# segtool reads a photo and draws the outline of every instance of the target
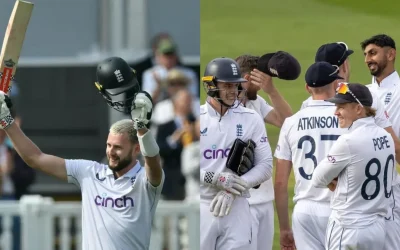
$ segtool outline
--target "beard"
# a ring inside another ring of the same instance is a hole
[[[380,63],[372,63],[367,66],[374,65],[375,67],[374,69],[370,69],[371,76],[372,75],[376,77],[380,76],[385,68],[386,68],[387,64],[387,63],[388,62],[384,61]]]
[[[120,157],[117,158],[118,164],[115,166],[111,167],[110,157],[107,155],[108,162],[108,166],[112,171],[117,172],[118,172],[124,169],[129,166],[132,162],[132,149],[128,154],[128,156],[122,159],[118,158]]]

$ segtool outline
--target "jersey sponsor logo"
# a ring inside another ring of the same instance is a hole
[[[263,136],[262,138],[261,136],[260,143],[262,143],[268,142],[268,137],[267,136]]]
[[[118,208],[129,207],[134,207],[134,202],[133,198],[125,196],[124,196],[117,198],[113,198],[106,195],[108,194],[104,193],[103,192],[102,196],[98,195],[95,197],[94,201],[97,206],[105,207],[109,207],[114,208],[114,207]]]
[[[387,110],[386,112],[386,109],[384,113],[386,118],[389,119],[389,116]]]
[[[334,163],[336,162],[336,160],[334,156],[330,155],[327,156],[329,162]]]
[[[322,128],[338,128],[338,118],[334,116],[321,117],[317,117],[313,116],[314,117],[304,117],[299,119],[298,126],[298,131],[302,130],[306,130]]]
[[[208,127],[207,129],[207,126],[204,130],[200,130],[200,135],[202,136],[206,136],[207,134]]]
[[[230,149],[231,148],[223,149],[217,149],[217,147],[216,145],[212,145],[211,149],[208,149],[204,150],[203,157],[206,159],[214,159],[223,158],[221,159],[228,157],[228,156]]]

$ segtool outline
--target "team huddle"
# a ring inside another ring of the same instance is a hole
[[[202,82],[207,94],[207,102],[200,107],[201,141],[200,211],[201,215],[200,238],[201,249],[272,249],[274,232],[274,199],[279,222],[281,249],[317,250],[328,249],[354,249],[393,250],[400,249],[400,177],[396,169],[396,163],[400,163],[400,111],[397,106],[400,87],[400,78],[395,69],[396,46],[394,40],[387,35],[379,34],[360,42],[366,64],[373,80],[369,85],[350,83],[350,65],[349,58],[354,52],[343,42],[327,43],[318,48],[314,63],[305,71],[305,87],[310,96],[302,105],[299,111],[295,113],[273,85],[273,76],[285,80],[296,80],[300,74],[300,66],[297,60],[287,52],[281,51],[260,56],[242,55],[235,59],[225,58],[215,58],[207,65]],[[265,122],[281,129],[274,155],[268,140]],[[288,187],[289,177],[292,169],[295,177],[294,196],[289,198]],[[272,106],[256,93],[263,90],[269,97]],[[295,204],[290,221],[288,204],[292,197]],[[275,169],[275,184],[272,180],[273,166],[273,155],[276,160]]]

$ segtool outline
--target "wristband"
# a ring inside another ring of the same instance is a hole
[[[154,138],[151,134],[150,130],[148,130],[143,136],[138,135],[138,139],[142,155],[146,157],[152,157],[156,156],[159,152],[159,147],[156,142]]]

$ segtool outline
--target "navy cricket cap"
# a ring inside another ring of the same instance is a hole
[[[354,51],[347,48],[349,47],[343,42],[338,42],[336,43],[330,43],[322,45],[317,51],[315,58],[315,62],[325,61],[333,65],[341,66],[348,57],[349,56],[354,53]]]
[[[305,75],[305,80],[308,86],[311,87],[322,87],[329,84],[338,79],[344,79],[338,75],[339,70],[337,66],[331,65],[330,63],[326,62],[316,62],[309,67]]]
[[[341,83],[338,88],[337,92],[335,96],[326,100],[325,101],[337,104],[352,103],[359,103],[363,105],[364,106],[371,107],[373,102],[373,98],[371,93],[369,89],[365,85],[357,83]]]
[[[268,53],[261,56],[258,61],[257,65],[257,69],[264,73],[277,78],[285,80],[296,80],[299,76],[301,72],[301,68],[300,64],[297,59],[290,54],[284,51],[278,51],[275,53]]]

